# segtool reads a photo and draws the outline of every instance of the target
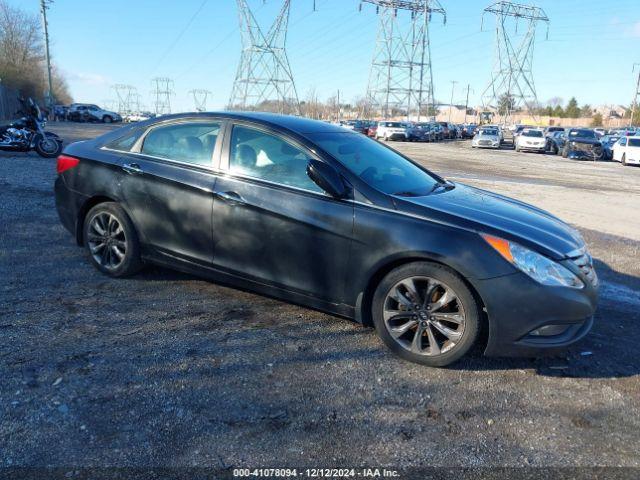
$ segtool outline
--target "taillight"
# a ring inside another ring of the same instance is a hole
[[[65,155],[60,155],[57,159],[57,173],[60,174],[67,170],[75,167],[79,164],[80,160],[77,158]]]

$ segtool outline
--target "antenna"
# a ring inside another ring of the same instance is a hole
[[[433,13],[441,14],[446,24],[446,12],[437,0],[361,0],[360,9],[363,3],[374,4],[379,18],[379,24],[374,56],[372,61],[367,92],[367,101],[385,118],[400,114],[406,116],[408,120],[414,111],[419,121],[422,115],[432,115],[435,110],[435,103],[429,35],[429,23]],[[407,14],[403,20],[402,16],[403,12]]]

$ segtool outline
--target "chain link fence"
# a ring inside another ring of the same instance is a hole
[[[0,121],[10,120],[16,117],[16,113],[20,108],[17,96],[18,98],[18,91],[4,86],[0,83]]]

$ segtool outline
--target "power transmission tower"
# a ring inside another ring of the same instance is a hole
[[[379,17],[379,26],[367,91],[367,98],[373,108],[378,110],[385,119],[396,113],[401,113],[409,118],[414,111],[419,121],[422,114],[431,115],[435,110],[435,103],[429,34],[429,23],[433,13],[441,14],[446,24],[446,12],[437,0],[361,0],[360,9],[363,3],[374,4]],[[403,12],[409,14],[402,17]]]
[[[277,102],[276,109],[281,113],[300,113],[298,95],[286,52],[286,42],[291,0],[282,0],[282,6],[277,17],[266,34],[262,30],[246,0],[236,0],[239,14],[239,18],[243,49],[232,92],[229,103],[231,109],[251,110],[259,108],[270,108],[269,102]]]
[[[122,84],[117,84],[112,87],[116,94],[117,102],[117,110],[120,115],[126,115],[138,110],[135,108],[138,98],[137,90],[134,86]]]
[[[207,90],[201,89],[194,89],[188,93],[192,95],[195,106],[196,111],[203,112],[207,110],[206,103],[207,103],[207,99],[211,92]]]
[[[537,25],[540,21],[546,24],[548,38],[549,19],[542,8],[503,1],[499,1],[484,9],[482,16],[482,24],[486,14],[496,15],[496,57],[490,82],[481,96],[484,109],[495,109],[504,124],[510,121],[512,113],[516,110],[525,107],[530,114],[534,114],[535,109],[538,105],[532,70],[533,56]],[[522,35],[518,35],[518,23],[521,21],[525,22],[525,29]]]
[[[173,80],[165,77],[157,77],[151,80],[154,88],[152,93],[154,100],[155,111],[156,115],[171,114],[171,97],[174,93],[173,86]]]
[[[47,71],[48,89],[46,99],[47,106],[51,115],[53,111],[53,98],[52,75],[51,69],[48,27],[47,14],[48,4],[53,3],[53,0],[40,0],[41,19],[42,23],[44,37],[46,65]]]
[[[640,72],[639,70],[634,94],[632,104],[631,116],[629,122],[629,126],[633,126],[634,119],[636,111],[638,107],[638,99],[640,96]],[[634,63],[632,72],[635,72],[636,67],[640,65],[639,63]]]

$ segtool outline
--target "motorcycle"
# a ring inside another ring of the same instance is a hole
[[[19,98],[23,109],[17,113],[25,115],[23,117],[5,126],[0,126],[0,150],[7,151],[27,152],[34,149],[41,157],[48,158],[53,158],[58,156],[62,151],[62,139],[52,132],[46,132],[44,129],[46,122],[38,106],[31,98],[25,99]]]

